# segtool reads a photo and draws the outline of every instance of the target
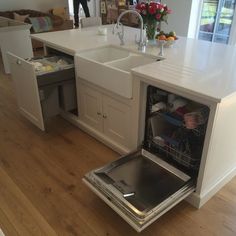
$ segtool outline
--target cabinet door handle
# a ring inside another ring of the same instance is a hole
[[[106,119],[108,117],[105,115],[103,115],[103,118]]]
[[[97,115],[101,115],[101,113],[99,112],[97,112]]]
[[[21,65],[21,61],[18,59],[17,58],[16,64]]]

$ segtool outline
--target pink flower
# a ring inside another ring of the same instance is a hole
[[[162,9],[163,7],[164,6],[160,3],[157,3],[157,9]]]
[[[158,14],[155,16],[157,20],[160,20],[161,18],[161,14]]]

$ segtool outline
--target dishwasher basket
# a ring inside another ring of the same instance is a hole
[[[166,114],[160,113],[156,113],[155,115],[149,118],[148,127],[149,125],[147,139],[149,148],[154,150],[156,152],[160,153],[169,158],[170,158],[178,163],[183,166],[190,169],[196,169],[199,167],[200,161],[203,145],[205,129],[206,129],[206,124],[199,125],[196,129],[187,129],[183,123],[171,120]]]

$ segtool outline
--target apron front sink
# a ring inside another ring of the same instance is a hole
[[[132,98],[133,82],[131,71],[133,68],[155,62],[159,58],[139,53],[134,53],[129,51],[125,49],[114,46],[109,46],[105,47],[92,49],[76,54],[76,63],[78,64],[77,71],[77,76],[81,78],[99,86],[115,93],[121,96],[129,99]]]

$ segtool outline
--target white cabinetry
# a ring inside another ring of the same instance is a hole
[[[108,95],[102,91],[96,89],[93,85],[92,87],[88,84],[83,82],[79,82],[79,100],[80,118],[84,123],[93,128],[97,131],[102,133],[107,138],[118,144],[127,148],[130,148],[131,144],[131,119],[132,113],[131,106],[124,102],[118,100]]]
[[[79,105],[80,109],[80,117],[82,121],[83,121],[90,126],[101,132],[103,131],[103,126],[102,107],[102,95],[98,92],[85,85],[81,84],[79,87],[79,91],[80,103]]]

